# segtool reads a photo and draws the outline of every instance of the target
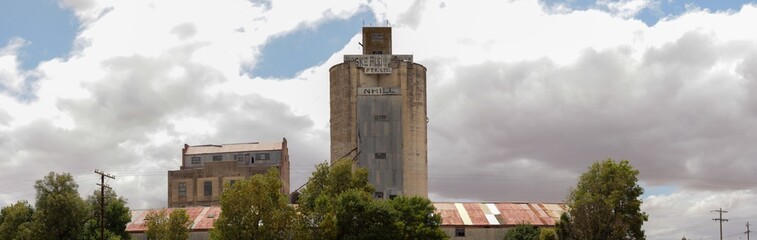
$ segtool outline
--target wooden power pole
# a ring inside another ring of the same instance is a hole
[[[105,177],[112,179],[115,179],[115,176],[103,172],[95,169],[95,173],[100,175],[101,179],[101,183],[96,184],[101,187],[100,198],[100,218],[99,220],[100,222],[101,240],[105,240],[104,231],[104,211],[105,207],[104,198],[104,194],[105,188],[111,189],[110,187],[105,184]]]
[[[725,220],[726,223],[728,220],[729,219],[723,219],[723,213],[727,213],[729,211],[725,211],[721,208],[717,210],[713,210],[710,212],[718,212],[719,214],[719,218],[713,218],[714,221],[719,221],[720,223],[720,240],[724,239],[723,238],[722,228],[722,224]]]
[[[747,231],[745,232],[747,236],[747,240],[749,240],[750,236],[750,231],[751,233],[750,229],[750,225],[748,221],[746,224]]]

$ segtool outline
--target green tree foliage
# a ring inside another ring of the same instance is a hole
[[[36,236],[42,239],[74,239],[78,238],[89,215],[89,209],[86,203],[79,195],[78,190],[78,186],[71,175],[67,173],[57,174],[51,171],[47,176],[35,182],[36,196],[36,209],[33,215],[34,223],[31,227],[34,231]]]
[[[563,212],[560,217],[560,219],[556,224],[556,231],[558,239],[563,240],[574,240],[575,238],[573,237],[572,228],[571,222],[567,212]]]
[[[181,240],[189,238],[189,233],[190,221],[185,209],[172,209],[169,215],[166,210],[150,212],[146,217],[147,232],[145,232],[147,239],[152,239]]]
[[[637,183],[637,178],[639,171],[632,167],[627,160],[623,160],[618,163],[609,159],[595,163],[580,177],[576,188],[571,191],[567,202],[569,209],[568,220],[573,238],[590,240],[597,239],[645,239],[645,234],[642,228],[643,222],[647,221],[648,217],[640,208],[642,202],[640,198],[644,191]]]
[[[125,231],[126,225],[131,219],[130,209],[126,205],[126,199],[117,196],[115,192],[110,189],[106,189],[104,197],[105,201],[105,217],[104,222],[105,230],[105,234],[108,239],[129,239],[128,235]],[[101,208],[100,190],[95,190],[92,195],[88,196],[86,201],[92,211],[92,217],[86,222],[82,236],[83,239],[100,239],[100,206]]]
[[[364,239],[399,239],[400,235],[398,226],[396,223],[397,214],[390,204],[385,201],[374,201],[371,194],[355,189],[351,189],[339,195],[337,199],[336,210],[337,229],[338,229],[337,239],[353,240]]]
[[[232,186],[227,185],[221,197],[221,204],[222,214],[214,224],[214,228],[211,233],[211,239],[291,239],[294,234],[296,212],[289,204],[287,196],[281,192],[281,183],[278,171],[274,168],[269,168],[268,173],[255,175],[251,179],[238,181]]]
[[[440,217],[434,214],[434,207],[428,199],[416,197],[399,197],[392,200],[377,200],[372,197],[374,189],[367,181],[368,173],[364,167],[354,169],[350,160],[341,160],[330,166],[326,163],[318,165],[309,182],[301,192],[298,202],[300,215],[296,239],[444,239],[448,236],[440,229]]]
[[[530,224],[522,223],[523,224],[518,224],[512,229],[508,230],[504,238],[506,240],[538,240],[540,232],[538,228]]]
[[[441,230],[441,217],[435,213],[435,209],[431,201],[425,198],[417,197],[407,197],[401,196],[389,201],[397,213],[397,224],[399,228],[402,239],[446,239],[447,235]]]
[[[17,203],[4,207],[0,211],[0,239],[23,239],[24,233],[25,231],[29,231],[32,229],[29,229],[34,211],[30,205],[25,201],[18,201]],[[26,236],[31,236],[28,232]]]
[[[298,237],[301,239],[336,239],[338,233],[335,203],[339,195],[351,189],[369,194],[373,193],[374,189],[367,181],[368,172],[365,168],[360,168],[353,172],[351,161],[344,159],[336,162],[333,166],[329,167],[328,163],[323,163],[316,166],[316,170],[311,177],[307,185],[302,190],[298,200],[300,213],[302,218],[299,225],[300,229]]]
[[[557,234],[555,228],[540,228],[539,239],[540,240],[558,240]]]

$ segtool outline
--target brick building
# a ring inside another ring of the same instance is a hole
[[[287,142],[285,138],[280,142],[258,143],[260,142],[214,145],[203,145],[193,146],[185,145],[182,151],[182,164],[179,170],[168,171],[168,207],[209,206],[219,204],[220,196],[225,184],[232,184],[236,181],[248,178],[255,174],[261,174],[273,167],[278,169],[282,183],[282,193],[289,194],[289,163]]]

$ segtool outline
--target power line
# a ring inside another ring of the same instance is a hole
[[[111,187],[106,185],[105,182],[105,177],[112,179],[115,179],[115,176],[113,176],[107,173],[98,170],[94,170],[95,173],[100,175],[101,183],[97,184],[101,187],[100,198],[101,202],[100,203],[100,222],[101,236],[101,240],[105,240],[104,233],[104,206],[105,208],[104,199],[104,194],[105,188],[111,189]]]
[[[719,218],[713,218],[714,221],[719,221],[720,225],[720,240],[724,239],[723,238],[722,224],[725,220],[726,223],[728,220],[729,219],[723,219],[723,213],[727,213],[729,211],[725,211],[720,208],[721,209],[709,211],[712,212],[718,212],[719,214]]]

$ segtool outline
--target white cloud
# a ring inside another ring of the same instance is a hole
[[[325,21],[347,18],[367,6],[375,12],[378,20],[393,23],[394,52],[415,54],[415,60],[428,68],[430,197],[437,200],[561,201],[578,175],[594,160],[628,158],[640,171],[644,183],[673,185],[682,189],[670,195],[648,196],[643,207],[652,217],[646,228],[651,239],[662,239],[690,233],[671,230],[689,227],[697,222],[678,223],[669,217],[700,219],[718,201],[733,200],[726,208],[744,209],[742,219],[754,216],[744,202],[757,200],[751,189],[754,181],[757,127],[752,121],[757,114],[757,32],[750,30],[757,8],[749,4],[737,12],[711,12],[694,10],[650,27],[627,17],[650,5],[651,1],[606,2],[613,11],[564,9],[547,12],[535,1],[483,1],[472,4],[462,1],[344,2],[155,1],[151,0],[108,2],[85,7],[85,2],[68,1],[84,23],[76,39],[77,47],[69,58],[43,62],[34,72],[39,79],[29,86],[29,73],[18,70],[16,57],[20,42],[4,46],[0,59],[1,84],[7,88],[0,95],[0,160],[0,180],[31,189],[33,181],[49,171],[74,171],[82,180],[82,193],[88,194],[92,187],[87,176],[96,168],[114,172],[118,178],[111,184],[137,208],[159,207],[165,204],[165,170],[178,168],[179,150],[184,143],[197,144],[288,139],[292,164],[292,190],[304,182],[314,164],[328,158],[328,68],[341,61],[341,55],[359,53],[357,36],[322,64],[305,70],[293,79],[266,79],[239,73],[255,63],[261,46],[275,37],[304,28],[314,28]],[[6,191],[0,198],[6,204],[19,199],[33,200],[33,192],[19,188]],[[16,93],[28,88],[35,97],[32,101],[19,101]],[[706,231],[691,231],[696,236],[709,236]]]
[[[722,216],[730,221],[723,223],[723,234],[725,239],[744,239],[745,224],[754,217],[753,213],[757,210],[753,203],[757,197],[753,189],[748,189],[728,192],[688,190],[684,189],[665,195],[656,195],[645,198],[641,209],[649,214],[649,220],[646,233],[652,239],[676,239],[684,237],[688,239],[715,239],[719,238],[718,227],[718,222],[711,220],[719,217],[718,213],[712,211],[722,209],[729,212]]]

